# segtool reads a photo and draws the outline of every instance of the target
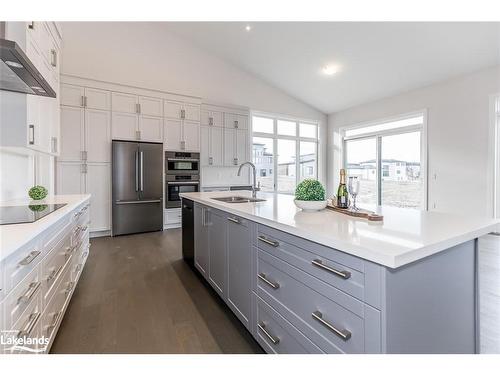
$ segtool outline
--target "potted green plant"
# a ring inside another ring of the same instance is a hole
[[[29,189],[28,194],[30,198],[36,201],[42,200],[47,196],[48,192],[48,191],[45,187],[38,185],[36,185]]]
[[[325,197],[325,190],[322,184],[318,180],[312,179],[306,179],[301,182],[298,185],[295,192],[295,199],[294,201],[297,207],[298,207],[305,211],[316,211],[324,209],[327,205],[327,201]]]

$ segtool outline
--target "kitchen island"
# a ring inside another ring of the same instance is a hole
[[[477,238],[493,230],[498,222],[485,218],[462,217],[449,214],[384,207],[377,212],[384,215],[383,223],[372,223],[327,210],[310,213],[296,209],[291,195],[258,193],[263,202],[227,203],[213,199],[231,195],[250,196],[250,192],[181,193],[182,198],[194,201],[195,266],[267,352],[274,353],[477,353],[479,346]]]

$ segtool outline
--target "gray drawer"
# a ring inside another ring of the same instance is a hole
[[[296,354],[319,353],[323,353],[322,351],[275,311],[268,304],[257,296],[257,340],[267,353],[280,354]]]
[[[365,304],[343,292],[259,249],[258,256],[258,275],[259,275],[257,292],[258,296],[268,303],[315,344],[327,353],[360,353],[377,351],[377,349],[365,348]],[[375,311],[375,321],[370,320],[370,340],[373,340],[373,332],[375,332],[375,342],[380,334],[378,329],[380,322],[378,310],[370,308],[370,311]]]
[[[382,270],[380,266],[341,252],[265,226],[259,225],[255,244],[261,249],[281,259],[331,285],[379,309],[381,304],[380,287]]]

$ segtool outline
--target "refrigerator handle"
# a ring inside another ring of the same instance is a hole
[[[144,189],[144,181],[143,177],[144,177],[143,171],[144,161],[144,152],[142,151],[140,151],[140,191],[142,192]]]
[[[139,176],[138,178],[139,170],[139,160],[138,162],[139,154],[137,150],[135,153],[135,187],[136,193],[139,189]]]

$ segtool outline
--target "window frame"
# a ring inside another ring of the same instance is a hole
[[[303,119],[258,112],[251,112],[251,126],[252,150],[253,148],[253,138],[256,137],[272,139],[273,143],[273,192],[283,194],[294,194],[294,192],[278,190],[278,159],[277,155],[278,147],[278,140],[291,140],[295,141],[296,164],[295,167],[295,186],[297,186],[300,181],[300,142],[312,142],[316,144],[315,159],[315,166],[316,174],[315,178],[318,179],[319,175],[319,123],[313,120]],[[254,117],[270,119],[273,121],[273,133],[253,132],[253,123]],[[282,135],[278,134],[278,121],[285,121],[294,122],[296,127],[296,136]],[[300,123],[304,124],[313,125],[316,127],[316,137],[300,137]]]
[[[420,210],[428,210],[428,174],[427,161],[428,157],[427,144],[427,109],[424,109],[416,111],[371,121],[367,121],[345,126],[339,128],[339,132],[341,139],[340,145],[341,149],[341,168],[347,168],[347,151],[346,142],[353,140],[370,139],[375,139],[376,147],[376,170],[377,174],[376,179],[377,205],[381,205],[382,193],[382,173],[383,169],[381,159],[382,147],[382,137],[386,136],[410,133],[420,131],[420,144],[421,172],[423,188],[421,205]],[[422,116],[423,120],[421,125],[413,125],[361,134],[362,135],[345,136],[345,131],[356,129],[407,119]]]

